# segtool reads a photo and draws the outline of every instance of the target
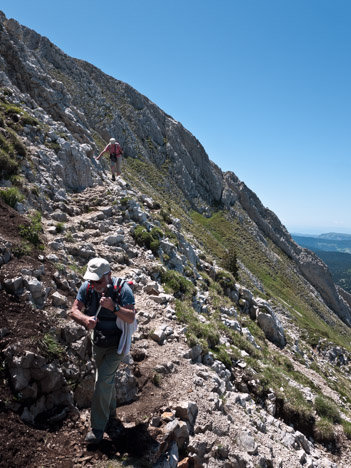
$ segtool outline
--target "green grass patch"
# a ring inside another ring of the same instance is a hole
[[[17,202],[21,202],[25,199],[23,195],[17,187],[8,187],[10,188],[1,189],[0,192],[0,196],[1,198],[5,203],[13,208],[15,208]]]
[[[234,347],[229,348],[226,346],[218,344],[212,351],[216,359],[220,361],[230,370],[233,366],[233,361],[237,361],[241,359],[240,351]]]
[[[61,233],[64,232],[65,228],[65,227],[64,223],[60,222],[58,222],[57,224],[56,222],[55,228],[56,226],[56,231],[57,233]]]
[[[19,163],[12,157],[9,154],[5,153],[0,147],[0,177],[3,178],[7,179],[13,175],[17,174],[19,169]]]
[[[161,374],[160,374],[156,372],[155,372],[152,379],[153,384],[157,387],[160,387],[161,386],[162,378]]]
[[[344,433],[347,438],[347,439],[351,440],[351,422],[347,421],[343,419],[342,419],[341,423],[343,428]]]
[[[35,118],[26,113],[23,113],[25,114],[21,116],[20,121],[20,122],[23,126],[28,125],[33,126],[37,126],[39,125],[39,121]]]
[[[32,248],[28,243],[24,243],[24,242],[12,249],[12,251],[14,255],[16,258],[20,258],[22,257],[30,254],[32,250]]]
[[[190,298],[195,292],[195,288],[192,282],[176,271],[174,270],[168,270],[164,268],[161,268],[160,273],[161,277],[161,281],[165,288],[166,292],[174,294],[176,296],[185,296]]]
[[[216,272],[216,282],[222,287],[223,291],[226,291],[227,289],[232,290],[236,289],[235,288],[235,279],[232,275],[232,274],[223,270],[221,270]]]
[[[132,234],[135,240],[138,245],[146,248],[152,251],[154,255],[158,254],[160,244],[160,240],[163,236],[162,231],[158,228],[154,227],[149,231],[143,226],[139,225]]]
[[[333,424],[329,419],[325,418],[320,418],[315,422],[314,429],[314,437],[316,441],[322,443],[326,444],[335,442],[335,433]]]
[[[60,345],[55,336],[47,332],[43,337],[38,340],[37,345],[41,353],[46,357],[50,359],[60,359],[64,357],[65,353],[64,348]]]
[[[71,231],[69,230],[70,231],[66,231],[65,238],[66,241],[70,243],[74,243],[74,241],[75,241]]]
[[[26,225],[19,225],[19,233],[21,237],[32,244],[37,247],[41,246],[40,234],[42,231],[41,219],[41,215],[38,211],[29,216],[30,223]]]
[[[327,419],[333,423],[339,423],[341,422],[341,418],[340,413],[335,403],[330,400],[326,398],[321,396],[317,396],[314,403],[317,414],[321,417]]]
[[[202,347],[204,354],[210,350],[208,349],[214,350],[219,343],[220,335],[215,322],[211,321],[208,323],[203,323],[199,321],[197,315],[190,305],[187,305],[177,299],[175,307],[176,313],[178,320],[186,325],[186,335],[189,346],[192,347],[198,344]]]
[[[72,271],[79,275],[84,276],[84,275],[86,271],[87,265],[81,266],[80,266],[76,264],[70,264],[69,267]]]

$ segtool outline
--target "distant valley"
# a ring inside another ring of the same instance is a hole
[[[292,234],[293,239],[301,246],[313,251],[319,256],[328,267],[336,284],[340,286],[347,291],[351,293],[351,235],[347,234],[333,233],[328,233],[316,236],[301,234]]]

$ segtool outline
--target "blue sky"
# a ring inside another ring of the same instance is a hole
[[[67,54],[91,62],[106,73],[128,83],[181,123],[199,139],[211,159],[224,171],[232,171],[256,193],[264,205],[274,211],[290,232],[319,233],[332,231],[351,233],[351,186],[350,182],[351,158],[351,2],[346,0],[61,0],[1,0],[0,8],[8,18],[12,18],[46,36]]]

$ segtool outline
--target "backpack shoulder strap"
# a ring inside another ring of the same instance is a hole
[[[114,297],[119,305],[120,302],[120,299],[121,291],[123,287],[126,282],[123,278],[118,278],[116,282],[115,284],[114,282],[114,292],[113,290]]]
[[[86,289],[86,302],[85,306],[86,308],[89,307],[90,304],[92,299],[93,289],[94,291],[92,284],[88,282]]]

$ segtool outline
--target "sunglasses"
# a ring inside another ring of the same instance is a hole
[[[91,284],[94,285],[98,285],[102,283],[103,283],[104,279],[105,281],[105,276],[107,275],[103,275],[101,279],[97,281],[91,280],[90,281]]]

